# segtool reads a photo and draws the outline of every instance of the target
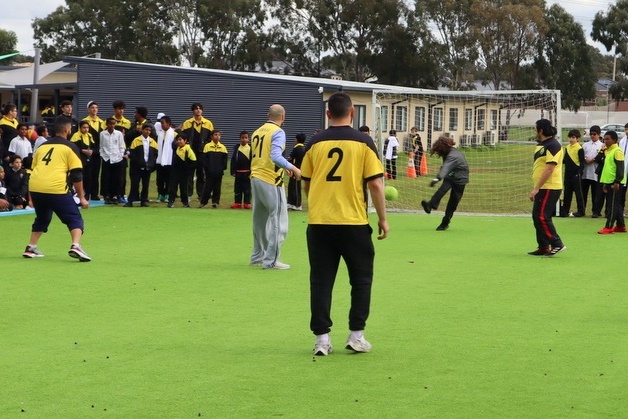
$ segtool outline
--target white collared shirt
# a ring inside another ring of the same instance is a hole
[[[172,165],[173,151],[172,145],[174,140],[174,130],[172,127],[167,130],[162,130],[158,135],[158,155],[156,163],[162,166],[168,166]]]
[[[29,155],[33,153],[32,146],[30,142],[27,138],[23,138],[17,135],[10,143],[8,151],[13,153],[19,156],[23,159]]]
[[[122,161],[125,151],[125,144],[122,132],[115,130],[111,133],[107,130],[100,132],[100,154],[103,160],[112,164]]]
[[[150,137],[144,137],[142,136],[143,149],[144,155],[144,160],[147,164],[149,160],[150,142]]]
[[[582,146],[584,153],[585,159],[591,159],[596,157],[599,151],[603,145],[601,141],[591,141],[585,142]],[[582,179],[585,179],[597,181],[598,177],[595,172],[599,163],[593,162],[591,163],[585,163],[584,170],[583,169]]]

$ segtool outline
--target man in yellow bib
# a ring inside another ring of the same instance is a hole
[[[327,117],[331,120],[329,128],[313,136],[306,146],[302,167],[303,184],[309,200],[307,240],[310,269],[310,297],[311,315],[310,328],[316,337],[314,355],[325,356],[332,352],[330,333],[332,324],[331,315],[332,292],[341,257],[346,262],[351,288],[351,307],[349,313],[349,326],[350,332],[345,348],[357,352],[369,352],[372,346],[365,338],[363,333],[370,310],[371,292],[375,251],[372,239],[372,232],[367,213],[367,187],[378,217],[378,240],[386,238],[389,230],[387,221],[383,181],[384,171],[373,141],[369,136],[352,128],[354,110],[350,96],[343,92],[338,92],[331,95],[328,101]]]
[[[280,248],[288,232],[287,202],[283,182],[285,170],[291,170],[296,180],[301,180],[301,173],[299,169],[284,158],[282,154],[285,149],[286,141],[286,135],[281,127],[285,119],[285,110],[281,105],[275,104],[270,107],[268,114],[268,121],[253,133],[251,146],[252,150],[251,165],[251,186],[253,198],[253,235],[254,241],[252,254],[250,260],[250,265],[260,266],[264,269],[274,269],[285,270],[291,266],[279,261]]]

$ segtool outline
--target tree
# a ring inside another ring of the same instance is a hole
[[[519,71],[524,63],[533,59],[537,49],[538,38],[543,36],[547,29],[544,19],[544,0],[480,0],[472,3],[472,9],[474,28],[479,41],[480,55],[480,62],[488,75],[487,82],[491,82],[495,90],[503,89],[505,81],[507,89],[518,89]]]
[[[81,56],[98,53],[104,58],[153,63],[173,64],[178,62],[178,53],[172,42],[176,28],[172,24],[167,12],[168,8],[163,5],[161,1],[139,0],[130,2],[125,0],[112,0],[105,2],[97,0],[66,0],[66,5],[60,7],[44,18],[34,20],[33,25],[35,39],[38,47],[42,48],[42,60],[47,61],[59,60],[67,55]]]
[[[15,49],[18,41],[17,36],[14,31],[8,31],[0,28],[0,56],[8,54],[15,52]],[[11,58],[4,59],[6,60],[1,60],[0,62],[4,62],[12,60]]]
[[[628,35],[628,28],[625,27],[625,23],[628,19],[628,0],[618,0],[615,4],[609,7],[608,14],[601,12],[596,13],[595,17],[592,24],[592,29],[591,36],[593,40],[601,43],[606,47],[607,51],[611,51],[614,47],[615,53],[626,57],[628,50],[628,44],[625,39]]]
[[[545,19],[548,30],[544,38],[539,39],[538,46],[538,52],[535,62],[539,77],[546,88],[561,90],[562,108],[578,111],[584,101],[595,98],[595,88],[596,74],[593,59],[593,47],[587,45],[582,26],[558,4],[554,4],[547,10]]]
[[[402,0],[273,0],[268,2],[274,6],[274,15],[280,22],[289,40],[291,34],[295,34],[308,45],[316,45],[319,52],[332,54],[338,66],[336,70],[349,80],[363,81],[372,77],[373,73],[368,64],[373,56],[383,52],[382,43],[387,27],[399,22],[407,8]]]
[[[416,0],[415,11],[418,21],[429,22],[435,26],[438,37],[443,46],[443,54],[438,56],[439,66],[445,70],[446,83],[451,90],[458,90],[465,87],[471,81],[467,77],[478,56],[477,41],[477,34],[474,30],[474,25],[472,13],[472,5],[476,0]]]

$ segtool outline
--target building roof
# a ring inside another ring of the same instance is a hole
[[[159,64],[143,63],[105,59],[78,57],[65,57],[64,61],[68,63],[75,63],[88,62],[93,63],[96,61],[106,65],[113,65],[138,68],[143,68],[147,67],[156,68],[160,68],[166,71],[180,71],[200,73],[207,73],[227,76],[233,78],[247,78],[270,79],[299,84],[313,85],[328,90],[341,90],[371,92],[375,90],[384,90],[405,91],[409,88],[404,87],[371,83],[313,77],[279,74],[274,74],[213,69],[184,67]],[[426,91],[423,89],[417,89],[417,91]]]
[[[17,86],[40,84],[44,78],[53,73],[68,65],[68,62],[59,61],[40,65],[38,71],[38,80],[35,80],[34,74],[35,70],[35,66],[22,67],[12,70],[8,70],[0,72],[0,89],[13,89]]]

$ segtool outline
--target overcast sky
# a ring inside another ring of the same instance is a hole
[[[14,31],[18,37],[18,43],[17,47],[18,51],[27,53],[25,55],[33,55],[33,46],[34,42],[32,29],[31,25],[34,18],[44,18],[58,7],[65,4],[65,0],[16,0],[11,2],[10,7],[3,7],[0,16],[0,27],[6,30]],[[591,31],[591,26],[593,18],[598,11],[607,11],[609,5],[615,4],[615,1],[603,0],[549,0],[548,4],[558,3],[570,13],[574,17],[577,22],[581,23],[588,39]],[[606,53],[605,49],[601,45],[590,42],[591,44],[596,46]]]

